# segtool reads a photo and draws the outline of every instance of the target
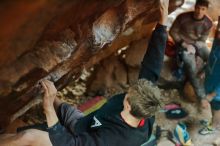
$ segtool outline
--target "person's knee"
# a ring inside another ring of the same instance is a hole
[[[188,63],[192,63],[191,62],[195,61],[195,55],[191,54],[189,54],[185,51],[184,50],[182,57],[184,62]]]
[[[203,61],[207,61],[209,56],[210,51],[209,50],[207,46],[205,45],[201,46],[196,48],[198,48],[197,51],[198,49],[198,54],[201,58]]]

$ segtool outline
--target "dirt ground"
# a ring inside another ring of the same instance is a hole
[[[166,103],[172,102],[174,101],[181,104],[181,106],[190,114],[184,119],[182,119],[178,121],[176,120],[169,120],[165,117],[164,113],[159,113],[156,117],[156,123],[161,126],[164,130],[168,130],[173,131],[175,128],[177,123],[180,122],[185,122],[188,127],[187,127],[193,142],[195,146],[220,146],[220,141],[219,134],[220,136],[220,131],[216,131],[212,134],[204,136],[199,134],[198,132],[202,127],[202,126],[199,121],[203,119],[210,118],[211,118],[211,113],[210,109],[202,111],[199,111],[199,106],[195,103],[185,102],[187,101],[182,100],[182,96],[181,98],[177,90],[169,90],[167,91],[163,91],[163,95],[164,95],[166,100],[163,102]],[[169,146],[171,146],[174,144],[171,144],[169,140],[168,141],[166,137],[163,137],[159,143],[158,146],[168,146],[166,143],[170,143]]]

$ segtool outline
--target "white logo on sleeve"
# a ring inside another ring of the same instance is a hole
[[[91,124],[91,128],[97,127],[102,125],[102,123],[94,116],[93,118],[95,122],[92,126]]]

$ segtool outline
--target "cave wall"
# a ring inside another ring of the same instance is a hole
[[[208,11],[209,16],[214,20],[212,21],[218,21],[218,16],[220,16],[220,8],[219,10],[220,6],[220,1],[218,0],[210,0],[210,7]]]
[[[128,85],[129,85],[135,82],[138,78],[139,71],[141,62],[147,49],[148,41],[151,35],[151,33],[156,23],[151,23],[146,25],[145,26],[143,30],[142,27],[144,26],[136,25],[135,31],[136,30],[140,29],[139,30],[136,35],[134,40],[122,48],[117,52],[106,58],[100,62],[95,66],[95,70],[87,83],[87,93],[92,96],[101,95],[108,95],[108,92],[115,93],[122,91],[124,91]]]

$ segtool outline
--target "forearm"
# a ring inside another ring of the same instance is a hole
[[[211,93],[206,96],[206,98],[208,101],[212,101],[212,99],[216,96],[216,92],[213,92]]]
[[[53,126],[59,121],[55,110],[54,108],[49,108],[51,109],[47,109],[45,112],[46,117],[47,121],[47,123],[48,127],[52,127]]]
[[[63,102],[64,101],[61,101],[57,96],[54,101],[54,108],[56,112],[57,113],[60,106]]]
[[[164,12],[164,14],[161,14],[161,17],[159,21],[157,22],[161,25],[167,26],[165,25],[167,25],[168,11]]]
[[[164,26],[168,25],[167,24],[168,16],[168,14],[169,0],[160,0],[160,15],[161,15],[160,19],[158,23]]]

